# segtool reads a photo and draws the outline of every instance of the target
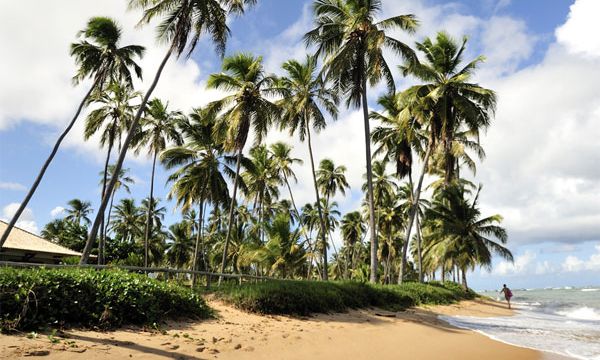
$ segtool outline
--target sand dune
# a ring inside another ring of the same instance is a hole
[[[454,305],[411,309],[404,312],[392,313],[376,309],[356,310],[341,314],[319,315],[303,318],[294,318],[278,316],[260,316],[246,313],[212,300],[209,304],[218,311],[219,319],[200,322],[170,322],[163,325],[161,331],[150,331],[136,327],[126,328],[111,332],[98,332],[73,330],[61,335],[60,342],[53,345],[47,336],[41,334],[32,340],[24,335],[0,335],[0,359],[30,358],[35,355],[50,359],[275,359],[473,359],[561,359],[554,356],[497,342],[477,333],[455,328],[437,318],[437,314],[483,316],[510,316],[511,312],[501,304],[489,301],[469,301]]]

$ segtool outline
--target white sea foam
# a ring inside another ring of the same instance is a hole
[[[458,327],[475,330],[496,340],[519,346],[541,350],[579,359],[600,360],[600,321],[582,321],[575,318],[566,321],[565,316],[553,314],[548,314],[536,311],[519,311],[515,316],[509,317],[487,318],[465,317],[453,317],[441,316],[441,318]]]
[[[600,289],[596,288],[585,288],[580,290],[583,292],[593,292],[600,291]]]
[[[584,320],[600,321],[600,312],[592,308],[584,306],[585,307],[580,307],[572,309],[560,311],[557,311],[556,314],[564,316],[571,319]]]

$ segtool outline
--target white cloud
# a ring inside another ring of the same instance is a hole
[[[484,23],[480,41],[483,46],[482,52],[486,58],[486,64],[483,68],[484,72],[479,75],[479,78],[484,79],[492,76],[497,77],[514,71],[520,63],[531,55],[535,44],[536,38],[528,33],[526,25],[524,21],[515,19],[507,16],[494,16]]]
[[[565,24],[556,30],[556,34],[558,41],[566,47],[572,53],[593,57],[600,57],[600,38],[598,35],[600,28],[597,17],[600,12],[600,2],[596,0],[577,0],[570,8],[568,20]]]
[[[575,256],[571,255],[567,256],[561,265],[562,270],[565,272],[578,272],[583,270],[590,271],[600,271],[600,244],[595,246],[596,253],[592,254],[587,260],[582,260]]]
[[[57,206],[50,211],[50,215],[52,218],[56,218],[64,214],[65,210],[65,208],[61,206]]]
[[[495,275],[507,276],[516,275],[521,275],[531,273],[536,266],[535,261],[536,257],[537,257],[535,253],[530,251],[526,251],[523,255],[516,256],[513,263],[506,261],[502,261],[495,266],[492,273]]]
[[[572,255],[568,255],[562,264],[562,270],[568,272],[581,271],[585,266],[584,262],[577,257]]]
[[[18,11],[0,12],[0,45],[6,55],[0,73],[3,83],[12,85],[0,88],[0,131],[8,129],[22,121],[27,121],[50,126],[45,136],[47,144],[53,144],[58,134],[70,120],[89,84],[85,83],[77,87],[72,87],[71,78],[76,70],[73,61],[69,56],[69,45],[76,40],[76,35],[90,17],[100,15],[116,18],[123,30],[122,45],[137,44],[146,46],[146,55],[140,63],[144,71],[144,82],[137,89],[144,90],[148,87],[160,62],[166,51],[165,47],[155,43],[155,27],[151,25],[140,28],[135,27],[140,17],[140,11],[127,11],[125,1],[109,0],[98,2],[63,0],[60,7],[50,3],[28,0],[19,2]],[[219,93],[205,90],[205,84],[199,80],[204,75],[196,62],[170,60],[153,95],[168,99],[172,107],[188,111],[191,107],[205,104]],[[65,141],[65,147],[73,149],[100,162],[104,156],[95,139],[85,142],[82,137],[84,112]],[[43,34],[43,41],[32,34]],[[11,31],[16,28],[28,31]]]
[[[22,191],[24,191],[28,189],[23,185],[19,183],[11,182],[0,182],[0,190]]]
[[[38,233],[38,229],[32,209],[26,207],[22,213],[19,219],[15,225],[27,231],[34,233]],[[17,210],[20,205],[19,203],[11,203],[3,207],[1,219],[8,222],[13,217]]]

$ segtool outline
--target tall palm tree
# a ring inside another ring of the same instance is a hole
[[[177,145],[182,143],[182,139],[177,128],[177,124],[181,119],[183,115],[180,111],[169,111],[168,104],[164,104],[160,99],[155,98],[149,102],[145,111],[145,115],[141,123],[142,129],[136,142],[138,152],[147,147],[148,153],[152,158],[152,168],[150,186],[149,202],[153,204],[155,171],[157,158],[160,152],[166,148],[168,143],[173,143]],[[146,224],[144,238],[144,266],[147,267],[148,263],[148,239],[152,230],[152,219],[151,207],[148,207],[148,211],[146,219]]]
[[[423,269],[422,246],[421,223],[420,219],[423,219],[426,209],[430,206],[430,202],[426,199],[420,198],[417,200],[413,198],[415,196],[414,185],[412,182],[408,182],[399,187],[396,197],[401,201],[399,208],[405,219],[408,219],[413,208],[415,209],[416,237],[417,237],[417,261],[419,280],[421,283],[423,280]],[[401,258],[402,262],[404,262],[406,258]]]
[[[372,248],[370,282],[376,282],[377,272],[377,244],[375,214],[372,191],[370,132],[367,98],[367,84],[372,86],[384,79],[390,92],[394,92],[394,79],[382,53],[387,49],[407,59],[412,59],[416,56],[409,46],[387,35],[386,31],[398,29],[413,33],[417,26],[417,21],[413,15],[401,15],[375,22],[375,17],[381,12],[381,0],[316,0],[313,5],[316,27],[305,35],[306,44],[315,44],[317,48],[317,55],[325,57],[325,67],[329,78],[333,80],[339,90],[347,99],[347,106],[362,107],[365,138],[365,150],[368,190],[370,239]]]
[[[269,150],[263,145],[259,145],[250,149],[249,164],[241,175],[242,179],[246,186],[243,192],[248,202],[253,201],[253,215],[257,216],[257,228],[260,240],[264,243],[264,229],[269,215],[264,212],[279,198],[279,186],[282,181],[275,166],[276,165]]]
[[[116,169],[114,165],[108,165],[107,172],[110,178],[116,175],[117,181],[110,195],[110,204],[106,223],[105,224],[105,229],[103,230],[103,234],[107,234],[108,230],[109,230],[113,205],[115,194],[122,188],[125,192],[130,193],[130,189],[129,185],[135,184],[135,182],[132,177],[127,175],[129,169],[121,169],[118,174],[115,173]],[[105,243],[105,239],[101,239],[99,243],[99,260],[104,258]],[[101,186],[103,182],[103,178],[100,181]],[[99,173],[103,177],[104,173]]]
[[[477,84],[469,82],[478,66],[486,59],[481,55],[465,65],[463,63],[463,54],[466,48],[467,38],[465,37],[460,45],[445,32],[439,32],[436,36],[435,41],[429,38],[417,44],[417,49],[422,52],[425,57],[425,62],[421,62],[417,59],[408,62],[400,67],[404,75],[411,75],[424,82],[424,84],[416,85],[421,93],[428,97],[435,99],[440,118],[438,126],[445,158],[445,181],[447,185],[454,176],[455,169],[455,157],[452,148],[455,135],[463,125],[475,135],[489,126],[495,110],[496,102],[496,96],[493,91],[482,87]]]
[[[436,140],[440,141],[443,151],[445,171],[444,181],[447,186],[454,177],[456,160],[452,147],[454,143],[455,135],[464,125],[471,134],[479,134],[480,130],[488,127],[494,114],[496,103],[496,96],[494,92],[469,81],[480,63],[484,61],[484,57],[480,56],[463,66],[463,54],[466,48],[467,39],[464,37],[460,46],[447,34],[439,31],[434,42],[429,37],[417,45],[417,49],[425,56],[425,63],[415,58],[408,61],[399,68],[406,75],[412,75],[425,83],[408,88],[405,93],[410,94],[414,102],[421,104],[425,103],[435,115],[429,117],[428,127],[430,134],[429,144],[426,152],[423,172],[415,190],[416,194],[413,198],[418,201],[425,169],[428,164],[429,156]],[[403,262],[405,262],[406,252],[416,212],[412,211],[408,222],[403,252]],[[402,282],[404,264],[398,282]]]
[[[173,54],[178,58],[187,48],[187,57],[191,55],[203,34],[208,35],[214,44],[220,55],[224,54],[225,46],[229,33],[226,17],[230,14],[243,14],[245,5],[253,5],[257,0],[130,0],[129,5],[133,8],[140,8],[145,10],[139,24],[146,24],[158,18],[162,18],[158,27],[158,40],[169,44],[168,49],[157,70],[153,80],[142,100],[140,106],[133,120],[116,163],[117,172],[121,169],[130,145],[138,129],[140,120],[147,103],[159,80],[165,65]],[[111,178],[105,195],[100,205],[80,261],[81,265],[87,263],[90,251],[95,240],[104,212],[109,201],[108,196],[112,191],[117,179]]]
[[[342,238],[346,247],[350,253],[350,259],[346,259],[346,263],[350,265],[350,269],[354,271],[355,265],[355,250],[356,244],[361,242],[362,236],[366,229],[362,216],[359,211],[354,211],[345,214],[341,221],[341,230]]]
[[[500,214],[482,218],[480,210],[477,205],[480,187],[472,201],[467,200],[465,190],[461,185],[445,187],[434,199],[432,206],[427,212],[428,226],[436,239],[433,246],[443,248],[445,253],[450,255],[461,270],[463,287],[467,289],[466,271],[478,265],[491,268],[492,252],[508,260],[513,261],[512,253],[504,245],[507,241],[507,235],[506,230],[498,225],[502,220]],[[499,239],[499,243],[493,240],[493,238]]]
[[[67,203],[69,207],[65,210],[67,215],[65,218],[68,220],[81,225],[82,220],[84,224],[89,225],[91,221],[88,217],[89,214],[92,213],[91,203],[88,201],[83,201],[79,199],[72,199]]]
[[[279,113],[278,107],[268,99],[277,93],[274,88],[275,82],[275,77],[265,73],[261,57],[241,53],[224,59],[222,66],[223,72],[210,75],[207,84],[209,88],[224,90],[232,93],[220,100],[210,103],[207,107],[210,113],[219,114],[216,130],[216,134],[224,137],[224,150],[236,153],[236,174],[234,178],[232,195],[228,220],[228,227],[224,245],[221,272],[225,271],[229,241],[231,233],[243,150],[252,127],[254,131],[255,143],[259,144],[265,136],[268,129]]]
[[[215,210],[229,203],[229,193],[226,180],[233,178],[234,171],[231,167],[234,161],[231,156],[227,156],[224,152],[222,139],[213,136],[213,128],[215,124],[215,118],[206,111],[196,108],[186,119],[179,124],[185,141],[182,145],[176,146],[163,151],[160,156],[161,161],[166,169],[177,169],[169,176],[168,181],[172,183],[172,187],[168,195],[169,199],[175,198],[177,205],[185,213],[189,213],[194,205],[198,205],[198,222],[195,246],[192,262],[192,271],[197,269],[201,240],[202,242],[202,257],[205,267],[207,266],[206,249],[203,235],[205,208],[207,203],[212,205]],[[193,275],[193,280],[197,279]]]
[[[100,130],[100,144],[107,147],[107,152],[102,183],[101,199],[104,197],[108,178],[108,167],[110,163],[110,157],[115,143],[120,150],[121,134],[127,130],[132,120],[135,107],[132,103],[133,99],[139,97],[140,93],[132,90],[130,84],[122,82],[113,82],[107,86],[106,91],[96,92],[89,99],[90,103],[100,104],[99,107],[90,112],[86,120],[84,132],[84,138],[87,140]],[[104,243],[105,220],[103,218],[100,231],[101,234],[100,243]],[[98,260],[99,264],[104,264],[103,252],[100,253]]]
[[[291,154],[293,147],[283,142],[277,142],[270,145],[270,150],[275,169],[277,177],[282,178],[288,190],[292,204],[296,214],[299,214],[292,192],[289,180],[290,178],[297,183],[297,178],[292,168],[293,164],[302,164],[303,162],[300,158],[293,158]]]
[[[121,30],[114,20],[104,17],[93,17],[88,21],[86,28],[79,33],[82,39],[80,42],[71,44],[71,54],[74,58],[78,68],[77,72],[73,79],[75,85],[88,78],[92,79],[93,83],[79,105],[73,118],[59,137],[28,192],[10,221],[7,228],[0,239],[0,250],[18,219],[28,204],[40,183],[47,169],[54,158],[63,140],[70,131],[79,115],[93,92],[102,91],[107,84],[114,81],[124,82],[131,86],[132,82],[132,69],[141,79],[141,69],[135,61],[136,57],[141,58],[144,52],[144,47],[136,45],[119,47],[119,42],[121,38]]]
[[[307,56],[305,62],[301,63],[295,60],[286,61],[282,66],[287,74],[279,81],[284,97],[278,104],[283,110],[281,118],[281,129],[288,128],[291,137],[297,132],[301,142],[306,139],[310,157],[311,169],[318,213],[324,252],[322,261],[324,270],[322,274],[323,279],[327,281],[327,262],[325,224],[321,207],[321,201],[317,181],[314,157],[311,138],[311,128],[318,132],[326,127],[326,120],[322,108],[336,120],[338,112],[337,106],[338,100],[337,94],[329,88],[325,80],[317,71],[317,61],[315,57]]]

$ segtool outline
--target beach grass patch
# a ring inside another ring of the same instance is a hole
[[[465,291],[459,286],[447,283],[407,283],[399,285],[372,285],[367,283],[348,281],[340,282],[336,281],[325,282],[315,281],[285,280],[222,286],[214,291],[218,298],[245,311],[262,314],[299,315],[307,315],[313,313],[320,313],[341,312],[349,309],[375,307],[398,311],[412,306],[424,304],[449,304],[460,300],[472,298],[474,293]]]
[[[0,268],[0,329],[6,330],[17,329],[33,329],[45,327],[79,326],[109,328],[125,324],[150,324],[169,318],[208,318],[212,314],[210,309],[198,294],[185,287],[155,280],[143,275],[115,269],[105,270],[81,269],[50,269],[40,268],[28,269]]]

